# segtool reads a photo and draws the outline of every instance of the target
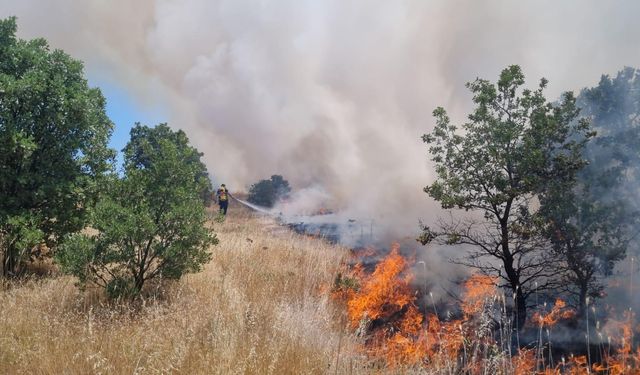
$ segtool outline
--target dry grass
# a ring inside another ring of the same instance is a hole
[[[279,227],[269,220],[257,217],[239,207],[233,205],[226,223],[212,223],[221,243],[213,249],[213,259],[201,273],[190,275],[171,285],[153,290],[143,301],[136,304],[108,303],[95,291],[82,293],[75,287],[73,278],[62,276],[34,278],[0,286],[0,374],[6,374],[145,374],[168,373],[197,374],[253,374],[358,373],[366,371],[356,349],[355,338],[348,332],[342,310],[333,306],[328,289],[340,267],[345,250],[318,240],[296,235]]]

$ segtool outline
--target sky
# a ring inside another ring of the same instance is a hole
[[[351,216],[372,218],[399,233],[416,233],[418,219],[428,223],[444,213],[421,189],[433,180],[433,169],[421,137],[433,128],[432,110],[440,105],[447,109],[455,123],[463,122],[472,105],[464,84],[478,77],[495,80],[503,67],[520,63],[531,87],[543,76],[550,80],[546,96],[553,101],[564,91],[596,85],[602,73],[613,74],[625,66],[640,66],[640,2],[633,0],[606,1],[594,0],[483,0],[276,0],[2,0],[0,16],[17,15],[21,38],[43,37],[84,62],[90,82],[101,87],[109,102],[109,113],[117,126],[113,141],[114,148],[121,149],[129,127],[135,121],[153,124],[163,121],[186,132],[194,145],[204,153],[203,159],[216,181],[238,190],[272,174],[282,174],[299,193],[300,207],[321,205],[346,211]]]
[[[89,74],[88,79],[90,86],[100,88],[107,101],[106,110],[108,116],[114,124],[114,130],[110,142],[110,147],[118,151],[118,155],[117,164],[119,169],[122,164],[122,156],[120,152],[128,142],[130,130],[135,123],[139,122],[144,125],[153,126],[166,121],[168,117],[163,109],[159,105],[153,106],[141,105],[123,86],[109,82],[101,82],[99,77],[93,79]]]

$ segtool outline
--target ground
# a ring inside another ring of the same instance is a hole
[[[134,303],[115,303],[107,301],[98,290],[79,291],[72,277],[59,275],[31,276],[25,280],[6,282],[0,286],[0,374],[34,374],[157,374],[161,373],[210,374],[248,373],[252,374],[359,373],[365,371],[357,350],[356,338],[347,329],[343,309],[330,300],[330,287],[347,253],[346,249],[312,238],[295,234],[270,219],[255,215],[234,202],[225,222],[210,222],[221,243],[212,248],[213,258],[203,271],[168,285],[151,285],[142,300]]]

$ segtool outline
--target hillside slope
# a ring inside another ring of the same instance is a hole
[[[342,309],[333,307],[329,294],[330,285],[339,269],[346,250],[315,239],[294,234],[275,224],[271,219],[259,217],[233,203],[226,223],[211,223],[221,242],[213,248],[213,259],[204,270],[163,288],[155,287],[142,302],[134,304],[110,304],[96,291],[79,292],[70,276],[53,276],[3,284],[0,291],[0,374],[26,373],[49,374],[73,373],[136,374],[179,373],[187,374],[232,373],[282,374],[319,373],[354,373],[359,366],[353,336],[346,332]]]

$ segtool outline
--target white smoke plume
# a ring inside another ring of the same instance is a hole
[[[521,64],[532,86],[543,76],[550,80],[549,99],[556,99],[562,91],[594,85],[603,72],[613,73],[625,65],[640,66],[640,50],[638,46],[640,1],[607,2],[594,0],[543,1],[359,0],[283,0],[273,1],[221,0],[2,0],[0,16],[18,15],[19,33],[23,38],[46,37],[54,48],[61,48],[84,61],[89,75],[125,88],[139,100],[139,105],[164,103],[171,127],[184,129],[194,144],[205,153],[205,161],[216,180],[238,190],[273,173],[282,174],[296,188],[320,187],[330,197],[332,208],[348,208],[350,215],[373,218],[380,224],[404,234],[416,233],[419,217],[428,224],[440,211],[421,189],[432,179],[427,152],[419,137],[432,128],[431,110],[440,105],[448,109],[456,121],[463,121],[471,103],[463,84],[479,76],[494,80],[501,69],[510,64]]]
[[[273,208],[273,212],[288,217],[299,215],[304,215],[325,214],[331,212],[325,207],[328,207],[332,199],[331,195],[325,191],[325,189],[320,186],[312,186],[291,192],[291,195],[285,200],[280,202]]]

